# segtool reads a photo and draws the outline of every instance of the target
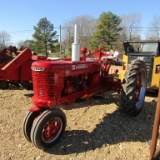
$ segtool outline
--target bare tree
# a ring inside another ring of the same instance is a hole
[[[32,41],[30,40],[26,40],[24,41],[20,41],[18,42],[18,46],[19,48],[23,47],[26,48],[30,48],[30,45]]]
[[[86,15],[84,16],[80,16],[68,21],[64,24],[62,28],[63,30],[62,34],[63,36],[63,49],[64,47],[66,48],[70,47],[73,42],[74,34],[74,24],[77,24],[79,28],[79,41],[81,46],[83,46],[88,47],[88,43],[92,36],[92,35],[96,28],[96,24],[97,20],[94,18],[90,16],[86,16]]]
[[[1,50],[7,46],[10,39],[10,35],[4,31],[1,31],[0,34],[0,50]]]
[[[63,46],[64,48],[64,45],[66,46],[72,45],[70,44],[73,43],[73,36],[74,32],[73,27],[73,23],[68,22],[63,26],[62,30],[63,29],[62,37],[63,41],[64,44]]]
[[[159,16],[157,15],[153,17],[153,21],[151,23],[149,28],[148,26],[148,30],[146,35],[148,36],[146,36],[147,38],[148,39],[158,39],[156,40],[160,39],[160,14]]]
[[[137,37],[139,37],[140,29],[141,15],[137,13],[132,13],[134,14],[125,15],[121,16],[122,19],[121,26],[123,29],[122,33],[123,35],[125,34],[128,40],[132,40],[136,38]]]

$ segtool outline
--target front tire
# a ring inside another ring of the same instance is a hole
[[[31,138],[30,133],[31,135],[31,129],[33,125],[33,123],[37,116],[38,117],[40,114],[40,112],[36,111],[34,112],[28,111],[23,121],[22,130],[23,133],[26,139],[30,142],[31,142]]]
[[[137,115],[141,112],[143,105],[145,96],[146,88],[146,84],[147,79],[146,74],[146,66],[144,62],[140,60],[137,59],[133,61],[128,66],[126,73],[125,73],[122,85],[121,98],[120,105],[121,109],[125,111],[128,115],[132,116],[136,116]]]
[[[43,112],[36,120],[36,124],[35,122],[34,124],[31,131],[31,139],[33,143],[37,148],[42,149],[48,148],[51,147],[59,141],[63,134],[65,130],[66,126],[66,117],[64,113],[59,109],[58,108],[54,108]]]

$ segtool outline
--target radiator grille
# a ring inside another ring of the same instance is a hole
[[[55,77],[54,73],[49,73],[45,74],[47,73],[38,72],[34,72],[33,75],[33,83],[34,91],[34,95],[39,97],[40,98],[46,99],[51,98],[54,96],[54,91]]]

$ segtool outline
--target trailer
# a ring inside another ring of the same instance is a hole
[[[32,53],[30,49],[25,49],[21,51],[14,57],[6,55],[2,55],[0,59],[1,60],[0,67],[0,88],[3,89],[7,89],[9,86],[9,84],[19,85],[20,84],[22,86],[26,89],[32,89],[32,81],[31,64],[34,62],[38,60],[44,60],[48,59],[44,56],[38,56],[32,55]]]

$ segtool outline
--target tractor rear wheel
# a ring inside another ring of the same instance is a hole
[[[33,123],[37,116],[38,117],[40,114],[41,113],[37,111],[33,112],[28,111],[24,119],[22,129],[24,135],[26,139],[30,142],[31,142],[31,135],[30,137],[31,130]]]
[[[31,132],[31,139],[34,145],[38,148],[43,149],[51,147],[59,141],[59,140],[62,136],[65,130],[66,124],[66,118],[65,114],[61,110],[57,108],[52,108],[54,109],[47,110],[45,111],[37,118],[35,123],[33,124]]]
[[[5,80],[2,80],[0,83],[0,87],[3,91],[4,90],[9,88],[9,82]]]
[[[132,116],[136,116],[137,115],[141,112],[143,105],[145,96],[147,80],[146,73],[146,66],[144,62],[140,60],[137,59],[133,61],[129,64],[122,83],[121,99],[120,104],[121,109],[125,111],[128,115]]]

